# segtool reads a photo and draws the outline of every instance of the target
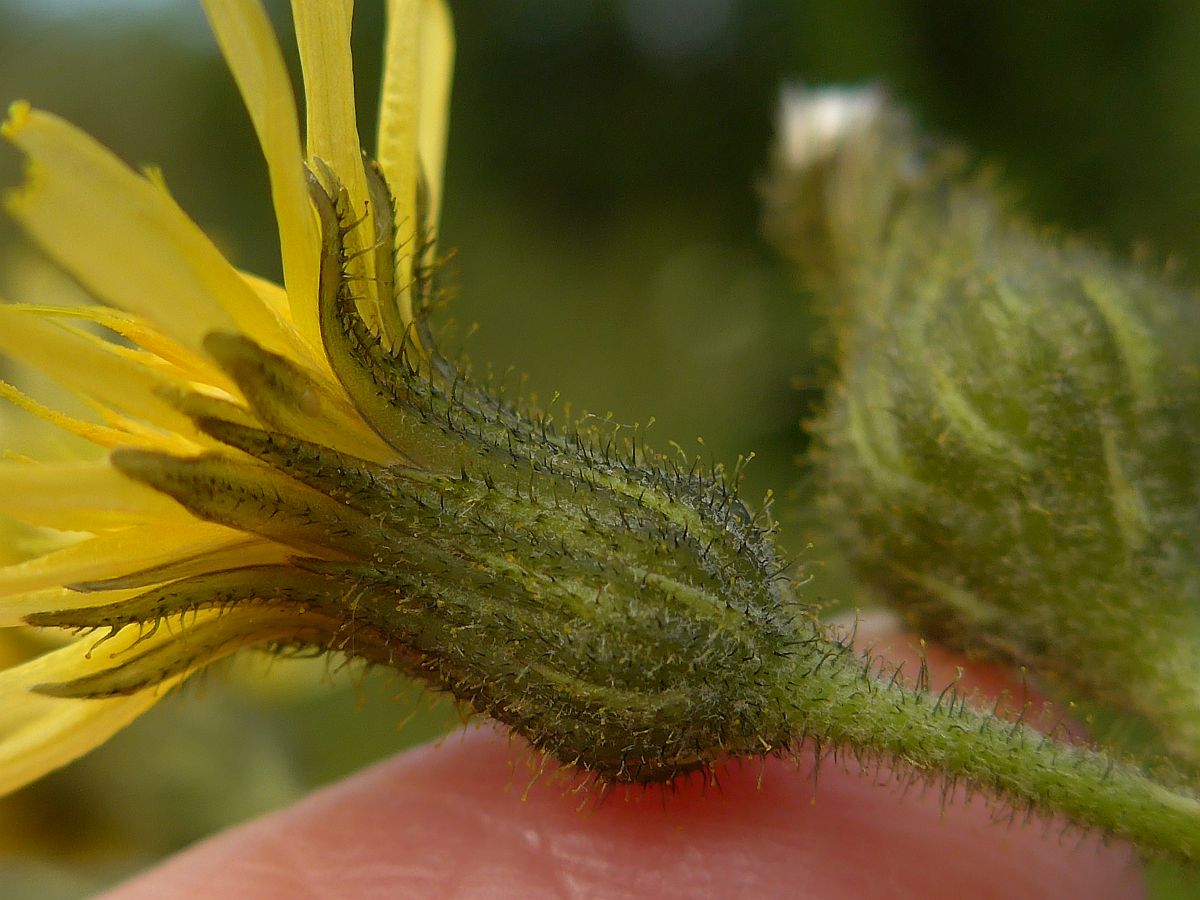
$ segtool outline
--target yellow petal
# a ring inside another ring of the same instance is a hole
[[[167,363],[170,369],[186,379],[219,388],[229,393],[236,393],[236,387],[226,374],[205,357],[195,353],[151,326],[143,319],[116,309],[100,306],[60,307],[20,304],[21,309],[48,319],[75,319],[93,322],[118,334]]]
[[[380,98],[377,146],[377,159],[394,198],[397,252],[395,279],[402,323],[406,325],[413,320],[411,292],[406,288],[412,278],[413,258],[402,249],[406,242],[410,243],[417,223],[417,188],[420,162],[418,154],[418,127],[421,103],[420,66],[420,25],[423,0],[389,0],[387,14],[387,29],[384,53],[384,75]]]
[[[455,50],[453,25],[448,7],[440,0],[425,0],[420,26],[420,111],[418,123],[418,148],[423,171],[428,183],[429,195],[429,225],[436,230],[439,221],[444,172],[445,152],[449,119],[449,103]]]
[[[387,7],[387,27],[384,52],[384,70],[380,101],[376,156],[396,200],[397,224],[400,229],[412,229],[416,197],[418,156],[418,127],[421,102],[420,67],[420,28],[423,0],[389,0]]]
[[[307,192],[297,116],[291,84],[273,29],[258,0],[205,0],[206,13],[255,127],[267,164],[279,234],[285,281],[292,318],[304,338],[315,348],[321,345],[316,311],[317,261],[320,246],[317,225]]]
[[[175,520],[186,520],[187,515],[180,506],[161,494],[124,476],[105,461],[89,463],[0,463],[0,512],[7,516],[33,525],[71,531],[95,531],[148,522],[157,522],[160,528],[170,528]]]
[[[424,173],[429,191],[429,224],[436,228],[441,202],[450,85],[454,51],[454,39],[449,11],[440,0],[389,0],[385,52],[385,70],[380,102],[377,158],[396,200],[397,242],[410,241],[416,224],[418,175]],[[413,260],[405,254],[398,261],[397,284],[406,285],[410,282]],[[412,320],[411,297],[407,289],[401,293],[401,317],[406,324]]]
[[[8,209],[45,251],[98,297],[142,316],[192,349],[199,349],[203,335],[213,330],[240,329],[276,352],[296,354],[296,344],[209,240],[155,182],[137,174],[84,133],[55,116],[15,103],[1,132],[30,158],[28,183],[8,197]]]
[[[308,157],[322,159],[331,166],[349,192],[355,210],[361,210],[368,196],[356,120],[350,38],[353,0],[293,0],[292,8],[305,85]]]
[[[182,562],[196,566],[196,570],[184,569],[179,577],[237,565],[253,565],[283,562],[292,552],[259,538],[206,522],[184,520],[167,524],[156,522],[99,535],[33,559],[0,568],[0,611],[7,607],[9,598],[37,590],[87,582],[107,580]],[[0,622],[4,622],[7,614],[0,614]]]
[[[275,282],[245,271],[240,271],[242,278],[268,308],[275,310],[280,316],[291,315],[291,301],[286,290]]]
[[[270,642],[307,643],[325,645],[335,634],[337,626],[327,616],[290,607],[274,607],[255,604],[223,610],[205,610],[162,619],[157,624],[128,626],[115,635],[93,642],[90,664],[98,657],[106,657],[98,667],[84,667],[72,677],[37,684],[37,692],[59,697],[96,699],[154,689],[164,679],[187,675],[242,648]]]
[[[199,449],[197,442],[206,449],[214,449],[219,446],[216,441],[211,440],[204,434],[194,434],[190,439],[174,432],[164,430],[96,404],[99,415],[107,425],[120,431],[124,437],[119,446],[124,447],[155,449],[168,453],[185,456],[195,455]],[[38,460],[56,460],[61,458],[42,453]]]
[[[43,590],[31,591],[0,600],[0,628],[5,629],[23,625],[26,617],[35,613],[74,609],[85,609],[120,602],[141,593],[145,589],[136,588],[83,592],[60,586]],[[50,633],[39,630],[39,634]]]
[[[82,610],[124,601],[150,589],[157,583],[178,580],[209,573],[254,566],[283,565],[294,555],[294,551],[261,538],[241,536],[216,549],[172,560],[165,564],[121,577],[73,582],[78,589],[61,586],[25,591],[0,599],[0,629],[24,625],[31,614],[69,610]]]
[[[348,193],[351,219],[362,217],[368,210],[368,190],[357,126],[350,41],[353,0],[292,0],[292,9],[305,86],[307,133],[307,153],[310,159],[319,159],[330,167]],[[352,256],[347,265],[352,274],[363,278],[368,285],[373,277],[372,254],[353,255],[368,243],[373,243],[373,236],[363,240],[364,228],[355,228],[345,237]],[[368,295],[362,311],[371,326],[377,328],[380,320],[378,305],[380,298],[368,287]]]
[[[108,639],[86,637],[20,665],[0,671],[0,794],[8,793],[76,759],[101,744],[137,717],[193,672],[245,646],[273,640],[287,640],[297,629],[294,611],[237,610],[200,612],[148,634],[140,626],[130,626]],[[150,678],[166,670],[174,673],[165,681],[123,696],[81,699],[48,695],[30,690],[42,686],[69,685],[82,679],[103,679],[106,672],[119,672],[115,681],[134,680],[139,666]]]
[[[127,696],[94,700],[78,700],[44,696],[28,691],[32,685],[72,678],[99,666],[101,659],[87,660],[87,654],[95,639],[75,642],[24,664],[0,671],[0,795],[11,792],[68,763],[100,745],[146,710],[181,679],[177,677],[154,689]]]
[[[139,363],[135,352],[45,318],[29,308],[0,304],[0,349],[16,358],[26,360],[63,385],[83,395],[92,397],[106,405],[185,434],[195,433],[192,422],[163,399],[164,392],[185,390],[189,384]]]
[[[30,398],[18,389],[6,382],[0,381],[0,397],[20,408],[72,434],[76,435],[101,447],[110,448],[129,443],[126,434],[118,429],[85,421],[51,409]]]

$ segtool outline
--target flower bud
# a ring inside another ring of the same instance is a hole
[[[871,124],[853,116],[840,144],[816,163],[782,154],[769,217],[775,239],[833,296],[839,375],[817,428],[829,507],[863,578],[925,634],[963,648],[984,649],[1052,677],[1070,694],[1115,705],[1151,720],[1179,761],[1200,766],[1200,587],[1197,429],[1200,425],[1200,331],[1195,297],[1140,266],[1117,262],[1091,246],[1038,232],[1007,211],[986,179],[965,173],[955,154],[921,142],[904,116],[879,105]],[[785,116],[795,122],[827,102],[819,92],[791,95]]]

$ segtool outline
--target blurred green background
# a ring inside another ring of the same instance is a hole
[[[785,546],[799,555],[810,576],[809,596],[832,605],[853,603],[849,584],[806,493],[801,422],[814,408],[830,364],[811,348],[811,308],[759,237],[757,189],[765,175],[781,83],[880,82],[935,132],[956,136],[999,165],[1032,217],[1082,232],[1124,253],[1138,240],[1193,271],[1200,256],[1200,5],[1192,0],[983,4],[889,0],[543,0],[452,3],[459,33],[442,243],[459,251],[447,270],[460,334],[480,326],[465,346],[477,366],[528,373],[528,389],[628,423],[657,419],[649,436],[663,447],[669,439],[721,462],[753,450],[747,494],[776,488]],[[203,678],[84,761],[0,804],[0,896],[78,897],[222,826],[280,804],[455,722],[453,712],[428,714],[415,689],[375,675],[358,682],[325,666],[278,663],[265,683],[252,659]],[[279,266],[263,164],[234,88],[192,0],[0,0],[0,99],[24,98],[73,120],[134,164],[160,164],[176,196],[240,266],[274,276]],[[364,145],[371,146],[382,3],[360,0],[355,44]],[[1161,868],[1155,876],[1160,896],[1191,896],[1184,877]],[[0,184],[18,181],[20,161],[6,148],[0,149]],[[282,33],[288,32],[287,4],[270,4]],[[17,238],[5,222],[0,241]]]

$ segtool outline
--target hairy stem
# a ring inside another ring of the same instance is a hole
[[[860,758],[877,759],[919,777],[928,777],[983,790],[1016,813],[1062,814],[1078,825],[1132,841],[1147,851],[1166,853],[1193,864],[1200,861],[1200,802],[1193,796],[1171,790],[1137,770],[1095,750],[1058,741],[1018,721],[1010,722],[976,708],[952,686],[938,694],[912,690],[895,678],[885,679],[864,674],[862,658],[846,649],[825,663],[828,677],[812,678],[810,669],[797,669],[788,701],[797,734],[825,746],[843,747]]]

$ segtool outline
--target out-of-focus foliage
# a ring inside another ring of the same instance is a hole
[[[718,461],[755,450],[746,488],[752,497],[770,485],[783,495],[784,543],[811,563],[810,597],[850,604],[850,589],[806,499],[804,471],[792,465],[807,443],[799,422],[811,413],[830,361],[812,346],[814,317],[760,237],[756,183],[765,171],[779,84],[790,77],[816,83],[874,80],[887,86],[929,129],[958,137],[1001,165],[1033,217],[1085,232],[1122,252],[1136,239],[1185,262],[1184,281],[1200,259],[1200,62],[1200,6],[1186,0],[1157,3],[921,4],[896,0],[491,0],[454,3],[459,47],[446,184],[443,243],[460,251],[445,271],[458,296],[447,313],[459,322],[470,357],[519,389],[519,372],[541,399],[559,392],[576,406],[630,422],[657,418],[649,438],[694,449],[697,434]],[[411,731],[396,728],[415,702],[392,684],[324,686],[322,666],[286,678],[270,700],[248,692],[234,673],[215,673],[81,763],[0,805],[0,894],[77,896],[227,823],[276,805],[442,727],[447,719],[418,716]],[[273,276],[278,268],[264,167],[233,85],[209,37],[197,3],[0,0],[0,100],[21,97],[65,116],[135,163],[158,163],[177,198],[241,265]],[[377,3],[361,0],[356,44],[363,111],[372,109],[382,11]],[[0,156],[0,184],[16,182],[19,163],[6,148]]]

